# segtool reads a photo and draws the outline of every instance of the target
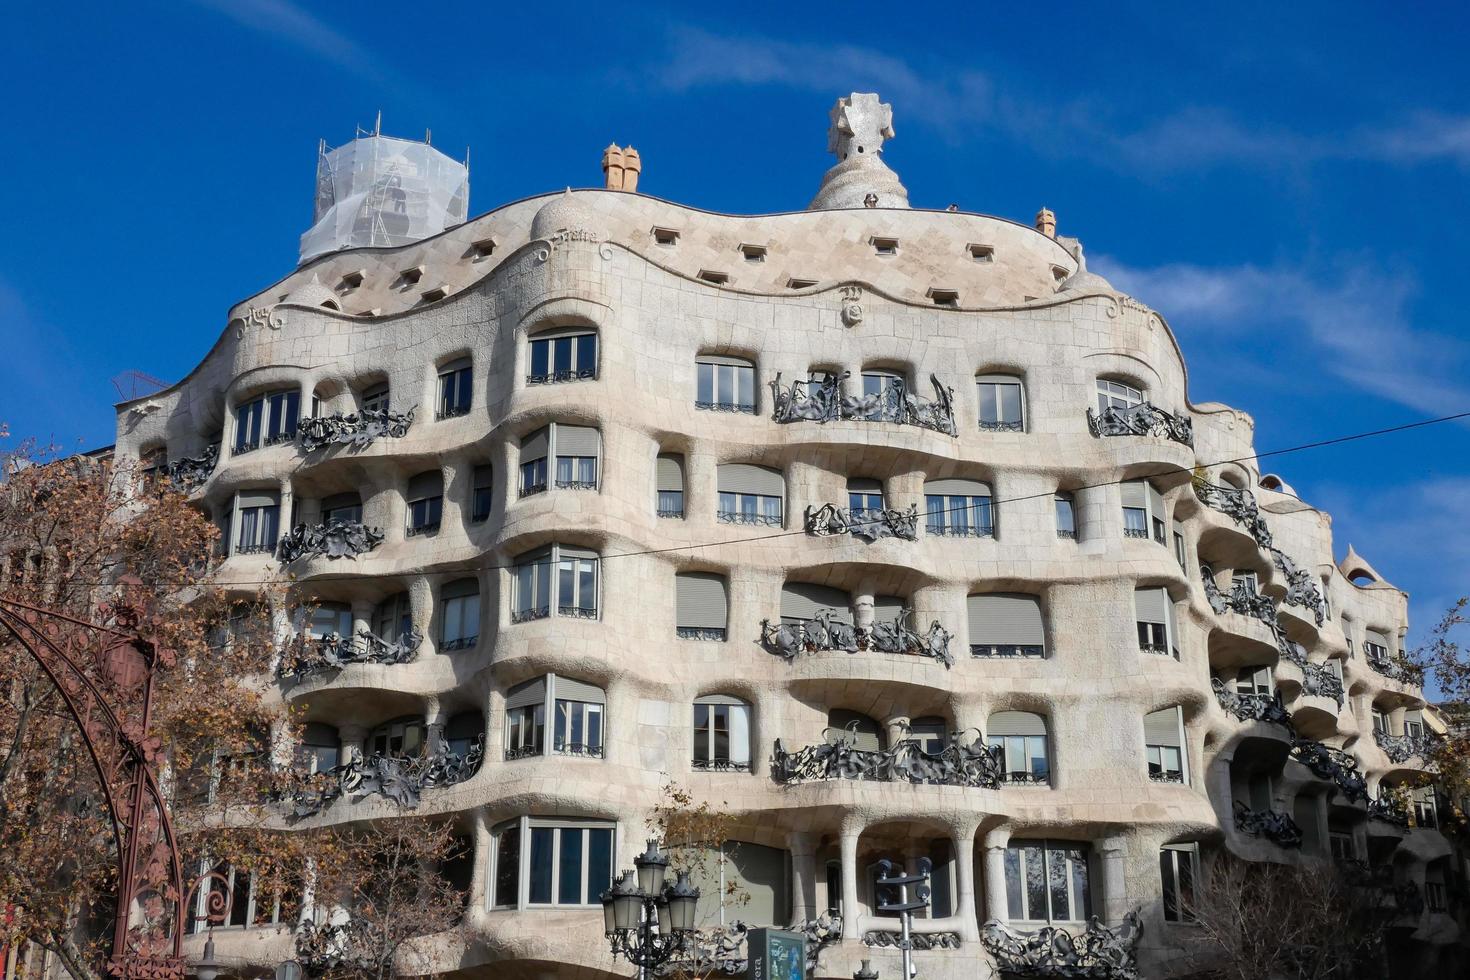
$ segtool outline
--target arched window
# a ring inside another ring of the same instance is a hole
[[[1099,413],[1104,413],[1110,408],[1123,411],[1136,407],[1145,401],[1144,393],[1139,389],[1122,381],[1099,378],[1096,383],[1098,409]]]
[[[1050,770],[1045,719],[1041,715],[1020,711],[1001,711],[992,713],[987,724],[987,739],[1001,765],[1003,777],[1007,782],[1044,784],[1050,782]]]
[[[926,533],[933,535],[967,537],[991,537],[994,533],[994,516],[991,491],[987,484],[970,479],[938,479],[925,482]]]
[[[757,408],[754,364],[742,358],[717,355],[700,355],[696,360],[696,409],[754,414]]]
[[[594,330],[583,327],[538,332],[530,341],[527,381],[528,385],[577,381],[595,379],[597,372],[597,336]]]
[[[693,752],[692,765],[695,770],[749,771],[751,766],[751,707],[743,700],[727,695],[705,695],[694,702],[693,723]]]
[[[439,648],[443,651],[465,649],[473,646],[478,642],[480,629],[480,601],[478,580],[471,578],[463,578],[444,585],[441,591],[441,637]]]
[[[970,652],[975,657],[1026,657],[1039,658],[1045,656],[1043,621],[1039,598],[1032,595],[1008,593],[991,593],[967,597],[967,606]]]
[[[1182,711],[1176,706],[1149,713],[1144,720],[1145,740],[1149,779],[1158,782],[1183,783],[1187,781],[1186,761],[1184,747]]]
[[[553,615],[586,619],[598,619],[598,584],[599,556],[595,550],[571,545],[555,544],[518,557],[514,567],[512,622],[520,623]]]
[[[415,758],[422,754],[426,743],[427,728],[422,716],[404,716],[378,726],[369,734],[364,747],[367,755],[401,759]]]
[[[779,470],[748,464],[730,463],[719,465],[717,473],[718,495],[717,519],[722,523],[751,524],[779,527],[783,524],[784,478]]]
[[[828,713],[828,728],[843,733],[848,737],[855,737],[854,748],[861,751],[882,751],[886,743],[884,729],[877,721],[862,713],[845,709],[831,709]]]
[[[408,522],[406,532],[407,536],[416,536],[438,532],[442,518],[443,478],[441,470],[436,469],[417,474],[409,480],[406,495]]]
[[[992,374],[977,376],[976,381],[979,406],[979,427],[982,431],[1001,432],[1021,432],[1025,430],[1024,388],[1020,378],[1012,375]]]
[[[685,491],[684,458],[682,454],[659,454],[656,459],[656,513],[659,518],[683,519],[685,515],[684,495]]]
[[[685,639],[723,641],[727,634],[728,602],[728,588],[725,576],[707,572],[676,573],[676,636]]]

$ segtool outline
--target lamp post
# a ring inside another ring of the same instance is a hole
[[[899,945],[901,950],[904,980],[913,980],[915,973],[912,958],[911,926],[913,913],[928,906],[931,893],[929,882],[932,865],[928,858],[921,858],[916,862],[917,870],[915,874],[905,874],[901,866],[885,858],[877,863],[881,873],[876,882],[879,888],[898,888],[898,902],[879,900],[879,912],[898,913],[901,923],[901,936]],[[914,886],[914,898],[910,898],[909,886]]]
[[[647,977],[684,950],[695,927],[696,905],[701,891],[689,882],[687,872],[680,871],[675,882],[666,881],[669,859],[667,853],[660,851],[657,839],[649,839],[645,852],[633,860],[637,871],[623,871],[610,888],[601,895],[605,921],[605,929],[614,957],[621,955],[638,968],[640,978]]]
[[[871,961],[867,959],[862,959],[860,968],[852,973],[853,980],[879,980],[879,972],[871,967]]]

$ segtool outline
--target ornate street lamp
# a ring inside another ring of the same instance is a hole
[[[871,967],[871,961],[867,959],[862,959],[860,968],[853,973],[853,980],[879,980],[879,972]]]
[[[198,980],[216,980],[220,972],[221,965],[215,958],[215,947],[211,932],[205,943],[202,959],[194,963],[194,973]]]
[[[638,967],[640,978],[652,974],[686,949],[689,937],[695,930],[696,906],[701,891],[690,883],[687,872],[680,871],[675,882],[667,882],[668,854],[659,850],[657,839],[649,839],[646,851],[633,860],[637,871],[623,871],[608,890],[600,896],[604,911],[605,932],[615,957],[620,955]]]

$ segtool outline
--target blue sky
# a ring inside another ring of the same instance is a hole
[[[1167,316],[1189,359],[1193,401],[1223,401],[1254,414],[1261,451],[1470,409],[1470,338],[1459,290],[1470,232],[1470,72],[1462,51],[1470,7],[1418,5],[1410,16],[1382,5],[1233,3],[1216,11],[1127,3],[1017,7],[749,4],[703,12],[690,5],[371,3],[315,5],[287,0],[142,0],[129,4],[15,5],[0,45],[0,84],[8,93],[0,177],[11,185],[0,248],[0,418],[13,432],[88,448],[112,441],[112,376],[132,367],[172,382],[186,373],[215,341],[231,303],[288,272],[309,219],[317,139],[340,144],[382,109],[385,131],[410,137],[432,127],[436,146],[472,149],[472,214],[528,194],[599,183],[600,149],[611,141],[636,144],[645,162],[641,190],[714,210],[755,213],[804,207],[826,166],[825,115],[836,95],[874,89],[894,105],[897,136],[884,150],[918,206],[959,206],[1027,221],[1042,204],[1057,211],[1060,231],[1084,239],[1092,266]],[[1412,592],[1418,627],[1470,584],[1470,428],[1456,424],[1283,458],[1273,465],[1308,501],[1333,510],[1339,551],[1351,540],[1388,579]]]

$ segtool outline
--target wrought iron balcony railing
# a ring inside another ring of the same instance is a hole
[[[523,484],[519,487],[518,492],[519,497],[523,498],[546,492],[548,484],[543,480],[537,483]]]
[[[559,604],[557,608],[558,617],[591,620],[598,620],[598,610],[594,607],[584,607],[576,605]]]
[[[677,508],[669,507],[661,507],[656,510],[656,517],[666,519],[683,519],[685,516],[685,512],[682,506]]]
[[[980,431],[991,432],[1024,432],[1024,422],[1020,420],[1006,421],[980,419],[979,424]]]
[[[809,506],[806,511],[805,526],[807,533],[817,536],[827,536],[845,533],[868,542],[890,537],[913,541],[917,539],[918,508],[916,503],[906,511],[890,509],[854,509],[839,507],[829,503],[815,509]]]
[[[734,511],[721,509],[717,511],[717,521],[721,523],[743,525],[762,526],[780,528],[783,524],[783,518],[778,514],[768,514],[751,511]]]
[[[692,758],[691,763],[691,768],[697,771],[714,772],[731,772],[746,773],[751,772],[751,762],[738,762],[725,759],[712,759]]]
[[[215,444],[205,448],[198,456],[178,459],[164,467],[162,472],[172,484],[186,494],[190,493],[204,484],[217,466],[220,452],[220,444]]]
[[[1243,694],[1230,689],[1220,678],[1212,678],[1212,687],[1222,708],[1242,721],[1256,721],[1280,725],[1293,735],[1295,730],[1290,717],[1284,706],[1279,691],[1269,695],[1258,693]]]
[[[994,536],[994,524],[939,525],[932,523],[927,523],[925,529],[925,535],[943,537],[960,537],[989,538]]]
[[[994,752],[984,744],[978,731],[973,729],[973,739],[963,740],[969,732],[951,734],[947,744],[938,754],[925,751],[920,740],[904,737],[885,750],[856,749],[858,734],[854,726],[847,729],[827,729],[823,743],[788,752],[778,738],[775,743],[771,763],[773,779],[782,783],[843,779],[999,788],[1001,767]]]
[[[547,618],[551,615],[549,605],[512,610],[511,623],[518,624]]]
[[[538,744],[532,744],[507,748],[504,755],[505,761],[515,761],[527,758],[540,756],[544,753],[542,746]]]
[[[911,611],[904,608],[894,622],[878,622],[866,627],[856,627],[838,619],[835,609],[823,609],[813,619],[798,623],[771,623],[770,619],[761,622],[761,641],[768,651],[790,661],[803,652],[838,650],[850,653],[869,651],[930,657],[952,668],[954,657],[950,650],[951,633],[934,620],[926,633],[920,634],[907,627]]]
[[[1401,763],[1415,757],[1426,760],[1432,755],[1437,739],[1428,733],[1418,735],[1407,733],[1400,735],[1391,735],[1384,731],[1375,728],[1375,740],[1392,762]]]
[[[1367,802],[1368,796],[1366,780],[1359,768],[1356,759],[1342,750],[1330,747],[1311,739],[1297,738],[1290,749],[1290,756],[1310,770],[1317,777],[1334,783],[1338,791],[1351,802]]]
[[[697,930],[681,951],[666,968],[671,975],[693,977],[746,976],[749,968],[748,938],[749,926],[738,920],[727,925]],[[824,914],[813,920],[804,920],[790,927],[790,931],[801,933],[805,936],[805,976],[817,976],[821,951],[841,939],[842,920]]]
[[[293,816],[298,819],[318,814],[337,798],[345,796],[355,801],[375,794],[383,796],[404,809],[416,808],[424,791],[430,788],[453,785],[467,780],[479,770],[484,754],[484,738],[482,734],[463,756],[442,750],[412,758],[401,758],[378,755],[353,759],[324,773],[326,785],[316,791],[299,793],[291,800]]]
[[[1150,436],[1166,438],[1192,448],[1193,444],[1192,420],[1166,411],[1148,402],[1127,408],[1109,407],[1100,412],[1087,409],[1088,430],[1096,437],[1113,436]]]
[[[447,652],[473,648],[478,642],[478,633],[464,636],[444,639],[437,645],[441,652]]]
[[[1263,837],[1284,848],[1301,848],[1304,839],[1301,829],[1289,814],[1272,810],[1253,810],[1237,799],[1233,804],[1235,825],[1237,830],[1251,836]]]
[[[969,649],[972,657],[991,659],[1041,659],[1045,657],[1045,647],[1040,645],[994,644],[970,644]]]
[[[277,543],[276,551],[278,560],[285,565],[304,558],[323,557],[334,561],[345,557],[354,559],[358,556],[370,552],[382,543],[385,535],[381,529],[369,527],[359,521],[332,520],[325,523],[312,525],[298,524]]]
[[[585,480],[557,479],[554,486],[559,489],[584,490],[594,491],[598,489],[598,483],[594,480]]]
[[[276,549],[276,543],[268,541],[237,542],[233,549],[233,553],[243,555],[273,553]]]
[[[594,369],[566,369],[538,374],[528,374],[525,381],[529,385],[537,385],[564,383],[596,379],[596,373]]]
[[[359,451],[380,438],[402,438],[412,425],[417,406],[404,413],[368,409],[358,413],[306,418],[299,421],[296,435],[303,451],[308,454],[329,445],[344,445]]]
[[[1324,697],[1334,700],[1340,709],[1345,697],[1345,693],[1341,679],[1324,664],[1308,662],[1299,663],[1303,673],[1303,694]]]
[[[600,742],[592,743],[563,740],[556,740],[552,748],[552,754],[566,756],[601,759],[604,754],[604,747]]]
[[[728,632],[722,628],[698,627],[676,627],[676,634],[678,638],[698,641],[713,642],[724,642]]]
[[[436,413],[436,420],[446,420],[468,415],[469,411],[469,406],[463,406],[455,405],[453,406],[441,406]]]
[[[411,537],[424,536],[437,533],[441,527],[441,521],[426,521],[422,523],[408,526],[405,531],[405,537]]]
[[[845,394],[843,387],[851,372],[838,374],[829,374],[821,381],[794,380],[789,386],[782,386],[780,373],[770,383],[774,403],[773,420],[779,423],[810,421],[822,423],[841,420],[884,422],[913,425],[953,436],[957,435],[953,409],[953,390],[941,384],[936,376],[930,375],[935,394],[931,401],[909,391],[906,382],[900,379],[888,380],[880,393],[856,396]]]
[[[756,414],[756,405],[752,403],[739,403],[696,400],[695,407],[699,410],[752,415]]]
[[[998,919],[987,920],[982,927],[981,943],[997,964],[1001,975],[1028,978],[1052,978],[1066,980],[1140,980],[1135,952],[1143,929],[1140,911],[1135,908],[1116,928],[1108,928],[1095,916],[1091,917],[1080,937],[1058,926],[1047,926],[1033,932],[1021,931]]]
[[[1161,783],[1184,784],[1184,779],[1183,772],[1179,770],[1163,769],[1158,769],[1150,768],[1148,774],[1150,781]]]
[[[961,936],[955,931],[940,931],[931,933],[911,932],[907,940],[912,950],[942,950],[961,949],[963,944]],[[873,948],[902,948],[904,940],[899,925],[895,925],[890,929],[871,929],[862,933],[862,945]]]
[[[1212,609],[1217,615],[1228,611],[1238,613],[1274,626],[1278,622],[1275,602],[1268,595],[1262,594],[1245,582],[1235,581],[1228,593],[1220,590],[1212,576],[1202,569],[1201,576],[1203,590]]]
[[[390,642],[365,629],[359,630],[355,637],[344,637],[335,633],[319,638],[298,636],[283,654],[276,668],[277,677],[298,680],[315,673],[341,669],[353,664],[369,663],[387,665],[405,663],[414,659],[423,639],[423,633],[415,626],[411,631],[400,635],[395,642]]]
[[[1389,795],[1367,800],[1367,815],[1369,819],[1406,829],[1409,824],[1409,815],[1407,807],[1397,796]]]
[[[1368,642],[1364,640],[1363,647],[1366,661],[1371,669],[1383,676],[1401,683],[1413,686],[1422,686],[1423,678],[1423,670],[1400,657],[1390,656],[1384,657],[1372,652]]]
[[[1125,527],[1122,534],[1127,538],[1144,539],[1148,539],[1150,535],[1147,528],[1141,528]]]

